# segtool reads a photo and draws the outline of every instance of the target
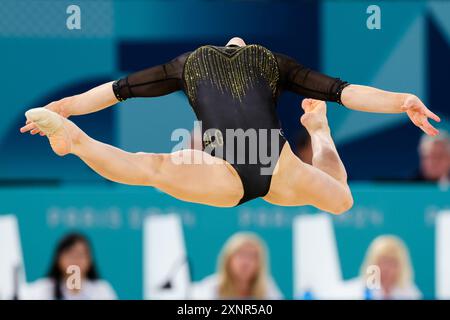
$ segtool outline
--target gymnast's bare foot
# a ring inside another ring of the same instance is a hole
[[[304,99],[302,102],[302,107],[305,112],[301,118],[301,122],[306,129],[307,129],[310,134],[318,130],[329,130],[328,121],[326,115],[326,103],[323,101],[311,99]]]
[[[66,155],[72,151],[73,145],[77,143],[81,130],[69,120],[62,117],[58,114],[45,108],[35,108],[27,111],[25,115],[29,123],[34,124],[40,131],[44,135],[48,137],[51,146],[53,150],[57,155],[62,156]]]

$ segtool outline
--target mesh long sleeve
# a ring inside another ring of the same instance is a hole
[[[280,70],[280,89],[288,90],[297,93],[306,97],[320,100],[337,102],[341,104],[341,95],[342,91],[349,83],[337,78],[333,78],[305,67],[293,59],[283,54],[275,54]]]
[[[188,52],[181,55],[167,63],[142,70],[131,74],[124,78],[118,80],[113,83],[113,88],[116,98],[121,101],[134,97],[155,97],[169,94],[182,89],[182,74],[185,61],[190,52]]]

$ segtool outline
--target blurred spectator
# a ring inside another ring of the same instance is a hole
[[[217,273],[206,278],[194,286],[193,297],[199,299],[282,299],[282,294],[270,276],[268,271],[267,252],[265,245],[259,237],[252,233],[241,232],[234,235],[228,240],[222,250],[218,263],[218,269]]]
[[[100,280],[93,258],[92,252],[92,248],[87,238],[79,234],[74,233],[66,236],[61,240],[56,249],[53,260],[46,278],[38,280],[28,286],[26,299],[48,300],[112,300],[117,299],[116,294],[108,282]],[[68,278],[74,273],[67,273],[69,266],[75,266],[79,267],[81,278],[81,288],[77,289],[69,289],[67,282]]]
[[[441,130],[439,135],[434,137],[425,135],[422,136],[419,146],[420,166],[420,172],[414,179],[418,181],[424,181],[437,182],[440,184],[448,185],[450,178],[450,134],[444,130]]]
[[[382,300],[395,299],[421,299],[422,295],[414,283],[413,276],[413,271],[407,247],[401,239],[395,236],[389,235],[384,235],[376,238],[371,244],[366,254],[365,261],[361,269],[361,278],[365,280],[365,284],[374,284],[373,279],[368,278],[374,276],[373,270],[369,267],[376,266],[379,268],[379,278],[378,288],[368,288],[366,291],[366,299]]]

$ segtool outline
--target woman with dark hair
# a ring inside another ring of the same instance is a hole
[[[38,280],[29,286],[29,298],[43,300],[113,300],[117,298],[113,289],[109,283],[100,279],[93,258],[92,251],[92,247],[88,239],[83,235],[76,233],[72,233],[65,236],[59,243],[56,248],[50,268],[46,278]]]

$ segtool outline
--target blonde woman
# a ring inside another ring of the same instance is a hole
[[[282,294],[270,276],[266,246],[258,236],[252,233],[242,232],[234,235],[227,241],[223,248],[218,261],[218,269],[217,273],[208,277],[194,286],[194,298],[201,299],[282,299]]]
[[[385,300],[392,299],[419,299],[423,296],[414,283],[413,275],[413,271],[408,250],[404,242],[398,237],[391,235],[384,235],[376,238],[369,247],[361,271],[362,278],[365,279],[365,285],[368,287],[366,291],[366,298],[371,299],[381,299]],[[372,279],[379,279],[379,284],[375,283]],[[379,270],[379,277],[373,277]]]

